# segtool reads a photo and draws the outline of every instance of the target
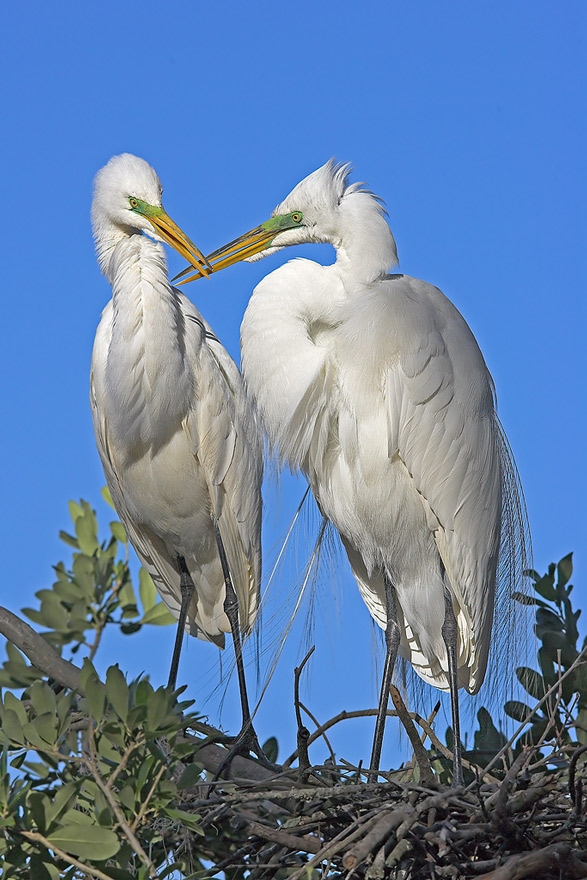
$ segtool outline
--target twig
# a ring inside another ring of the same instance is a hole
[[[329,741],[324,732],[321,734],[329,750],[330,754],[333,764],[337,763],[336,762],[336,757],[333,749]],[[304,710],[316,726],[318,728],[320,727],[319,723],[315,717],[311,712],[304,704],[300,703],[300,707]]]
[[[353,870],[376,848],[387,838],[390,833],[401,825],[409,815],[417,816],[413,807],[407,807],[393,810],[381,817],[361,840],[345,853],[342,861],[344,867],[348,870]]]
[[[112,792],[104,782],[97,767],[93,728],[88,729],[88,739],[90,754],[90,760],[86,762],[93,778],[107,800],[114,813],[119,824],[129,843],[145,866],[151,878],[156,878],[157,874],[156,870],[152,862],[145,852],[133,831],[128,824]]]
[[[263,825],[256,821],[247,821],[247,828],[250,834],[254,835],[289,848],[291,850],[317,854],[323,846],[319,839],[310,835],[304,837],[300,837],[293,835],[286,831]]]
[[[587,863],[581,859],[579,853],[575,853],[568,842],[554,844],[532,852],[510,857],[504,864],[489,873],[481,874],[479,880],[519,880],[530,877],[536,878],[544,876],[547,870],[559,872],[560,876],[568,879],[585,877],[587,873]]]
[[[447,759],[452,759],[452,753],[438,738],[428,722],[417,714],[414,719],[419,725],[428,737],[435,748],[438,751]],[[488,773],[482,768],[481,775],[495,784],[499,784],[500,780]],[[464,758],[462,758],[463,767],[467,768],[475,773],[479,768]]]
[[[365,710],[358,710],[350,711],[344,710],[317,728],[310,736],[308,742],[308,746],[321,736],[329,729],[342,721],[356,718],[377,716],[378,709],[367,709]],[[297,748],[286,760],[282,766],[285,768],[289,767],[298,756]],[[396,712],[393,710],[388,710],[386,715],[396,717]]]
[[[151,799],[162,776],[166,769],[166,765],[163,763],[156,775],[152,785],[138,813],[130,826],[133,832],[134,832],[142,820],[148,808]]]
[[[385,864],[386,867],[395,867],[413,846],[408,839],[404,838],[398,842],[387,858]]]
[[[134,741],[127,746],[119,764],[116,766],[108,780],[107,786],[111,790],[119,775],[126,766],[131,755],[142,743]]]
[[[412,745],[417,764],[420,770],[421,780],[424,785],[432,784],[435,780],[428,755],[411,719],[397,687],[393,683],[390,687],[390,692],[395,709]]]
[[[23,837],[31,841],[40,843],[46,848],[51,851],[57,856],[75,867],[83,873],[89,874],[99,880],[113,880],[112,876],[104,873],[98,869],[90,866],[79,861],[62,850],[38,832],[30,832],[13,829],[17,833]]]
[[[365,833],[364,825],[368,823],[370,825],[377,821],[380,810],[376,809],[371,811],[358,819],[351,825],[346,827],[315,855],[298,871],[289,878],[289,880],[300,880],[304,875],[311,876],[310,870],[328,857],[330,859],[345,846]]]
[[[420,720],[425,721],[428,727],[428,728],[432,729],[432,724],[441,707],[441,702],[442,701],[438,700],[427,719],[422,719],[418,713],[415,713],[411,716],[416,723],[420,723]],[[421,739],[423,745],[424,745],[427,737],[426,729],[425,731],[423,727],[423,733]]]
[[[310,735],[308,728],[303,725],[301,716],[299,692],[299,684],[301,673],[305,665],[315,650],[315,644],[308,652],[300,665],[294,669],[294,695],[295,709],[297,724],[297,740],[299,759],[299,765],[300,769],[305,770],[309,768],[310,764],[308,752],[308,742]]]

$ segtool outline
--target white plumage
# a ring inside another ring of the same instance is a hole
[[[436,686],[448,690],[446,650],[441,632],[444,615],[442,560],[450,584],[459,631],[458,662],[459,683],[473,693],[479,689],[485,673],[489,646],[501,521],[502,443],[494,403],[492,380],[474,336],[460,313],[438,289],[420,280],[386,273],[397,261],[395,243],[379,200],[361,186],[348,184],[348,167],[329,163],[303,180],[275,210],[274,215],[302,212],[302,226],[277,235],[270,249],[306,241],[327,241],[336,247],[337,261],[328,267],[297,258],[267,275],[254,290],[241,329],[242,367],[247,387],[255,399],[268,435],[283,461],[306,474],[321,510],[339,531],[364,600],[377,623],[384,628],[386,620],[382,571],[387,571],[398,595],[402,630],[400,651],[420,676]]]
[[[516,556],[515,535],[502,534],[502,502],[519,511],[522,507],[511,479],[512,465],[496,413],[492,380],[474,336],[456,307],[435,286],[402,274],[386,274],[397,262],[396,246],[380,200],[361,185],[348,183],[349,167],[329,162],[298,184],[264,224],[209,256],[215,272],[241,258],[258,259],[288,245],[325,241],[335,246],[336,262],[327,266],[297,258],[267,275],[254,290],[241,327],[242,370],[248,390],[256,404],[271,443],[282,461],[306,474],[321,511],[338,529],[360,590],[374,620],[385,629],[387,621],[384,576],[394,589],[400,652],[425,681],[447,691],[450,684],[447,644],[456,644],[455,686],[476,693],[484,680],[491,639],[498,556],[500,548]],[[378,769],[378,747],[374,746],[371,771]],[[451,603],[457,631],[450,637]],[[388,654],[394,639],[388,632]]]
[[[386,618],[382,571],[386,569],[396,589],[403,620],[400,652],[425,680],[448,689],[446,651],[441,632],[444,615],[443,581],[439,559],[444,563],[454,595],[454,608],[460,632],[458,662],[460,683],[475,693],[483,680],[490,640],[501,509],[501,475],[499,429],[495,422],[490,378],[475,340],[460,314],[436,288],[403,276],[387,278],[368,291],[341,281],[338,269],[297,260],[268,275],[256,288],[242,323],[243,372],[270,437],[283,460],[306,474],[321,510],[340,532],[363,598],[377,623],[385,628]]]
[[[96,336],[92,357],[91,400],[96,441],[113,502],[140,560],[151,575],[165,604],[177,618],[182,601],[177,556],[183,556],[195,587],[185,626],[191,634],[224,646],[224,634],[231,629],[224,607],[225,583],[213,526],[217,524],[238,598],[240,625],[244,634],[251,630],[257,610],[261,571],[261,519],[262,447],[254,414],[245,394],[239,370],[196,307],[169,282],[162,240],[168,241],[185,255],[199,253],[161,209],[161,185],[155,171],[143,160],[125,153],[115,157],[96,175],[92,219],[99,263],[112,287],[112,299],[105,309]]]

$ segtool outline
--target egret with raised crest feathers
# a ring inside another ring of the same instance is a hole
[[[435,286],[403,274],[387,274],[397,262],[396,246],[381,201],[362,185],[349,183],[349,166],[330,161],[299,183],[266,222],[207,257],[215,272],[241,259],[260,259],[286,246],[315,242],[331,243],[337,252],[334,264],[325,266],[302,258],[291,261],[267,275],[254,290],[241,327],[242,370],[248,390],[254,398],[268,436],[281,461],[306,474],[321,512],[338,529],[362,596],[373,618],[385,631],[387,651],[370,765],[371,779],[378,773],[389,690],[397,653],[409,661],[420,678],[451,694],[454,741],[454,785],[462,781],[458,702],[459,687],[476,694],[484,680],[491,640],[499,549],[516,554],[514,530],[508,522],[523,510],[505,438],[497,417],[492,379],[473,334],[456,307]]]
[[[112,287],[112,298],[102,314],[92,354],[91,403],[97,444],[113,503],[143,566],[148,570],[164,603],[179,621],[168,684],[175,687],[181,645],[184,632],[224,647],[225,633],[233,632],[243,713],[242,739],[260,752],[250,717],[241,652],[241,637],[251,631],[258,608],[261,571],[261,517],[262,443],[256,417],[246,395],[239,370],[196,307],[170,283],[162,242],[167,242],[205,274],[209,272],[203,255],[166,214],[161,203],[162,186],[154,169],[145,161],[128,153],[113,157],[95,177],[92,220],[99,265]]]

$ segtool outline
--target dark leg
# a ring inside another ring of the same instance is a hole
[[[218,526],[214,523],[216,540],[224,576],[226,594],[224,608],[230,623],[234,646],[242,710],[242,725],[241,730],[236,738],[234,746],[228,758],[217,772],[218,776],[236,753],[244,746],[254,752],[261,761],[273,769],[273,765],[268,762],[259,744],[252,722],[247,693],[242,651],[238,610],[238,601],[228,566],[228,562]]]
[[[183,638],[185,633],[185,627],[188,609],[195,589],[193,581],[190,575],[183,556],[177,555],[177,563],[180,575],[180,587],[182,599],[171,666],[168,681],[168,687],[175,689],[180,656]]]
[[[373,782],[377,780],[388,704],[390,687],[400,640],[400,631],[397,613],[395,590],[387,575],[384,575],[387,623],[385,632],[386,650],[386,657],[383,674],[378,711],[376,722],[369,774],[369,781]]]
[[[448,659],[448,672],[451,700],[453,739],[453,773],[452,786],[457,787],[463,784],[462,756],[461,749],[458,692],[457,663],[457,652],[458,630],[451,595],[446,589],[444,594],[445,602],[445,617],[441,632],[446,647]]]

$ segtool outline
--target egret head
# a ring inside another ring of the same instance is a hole
[[[129,153],[113,156],[97,174],[94,181],[94,193],[91,215],[99,262],[104,272],[109,253],[121,237],[144,233],[158,241],[165,242],[172,246],[195,268],[203,274],[209,274],[205,258],[198,249],[166,213],[162,206],[162,186],[156,171],[144,160]]]
[[[392,234],[386,221],[383,203],[361,184],[349,182],[351,166],[331,159],[302,180],[274,210],[269,220],[208,256],[214,273],[240,260],[253,261],[264,258],[284,247],[312,242],[330,243],[337,249],[351,241],[361,227],[364,236],[370,239],[367,250],[375,246],[386,253],[381,261],[386,268],[398,260]],[[184,280],[188,281],[200,276],[196,274]]]

